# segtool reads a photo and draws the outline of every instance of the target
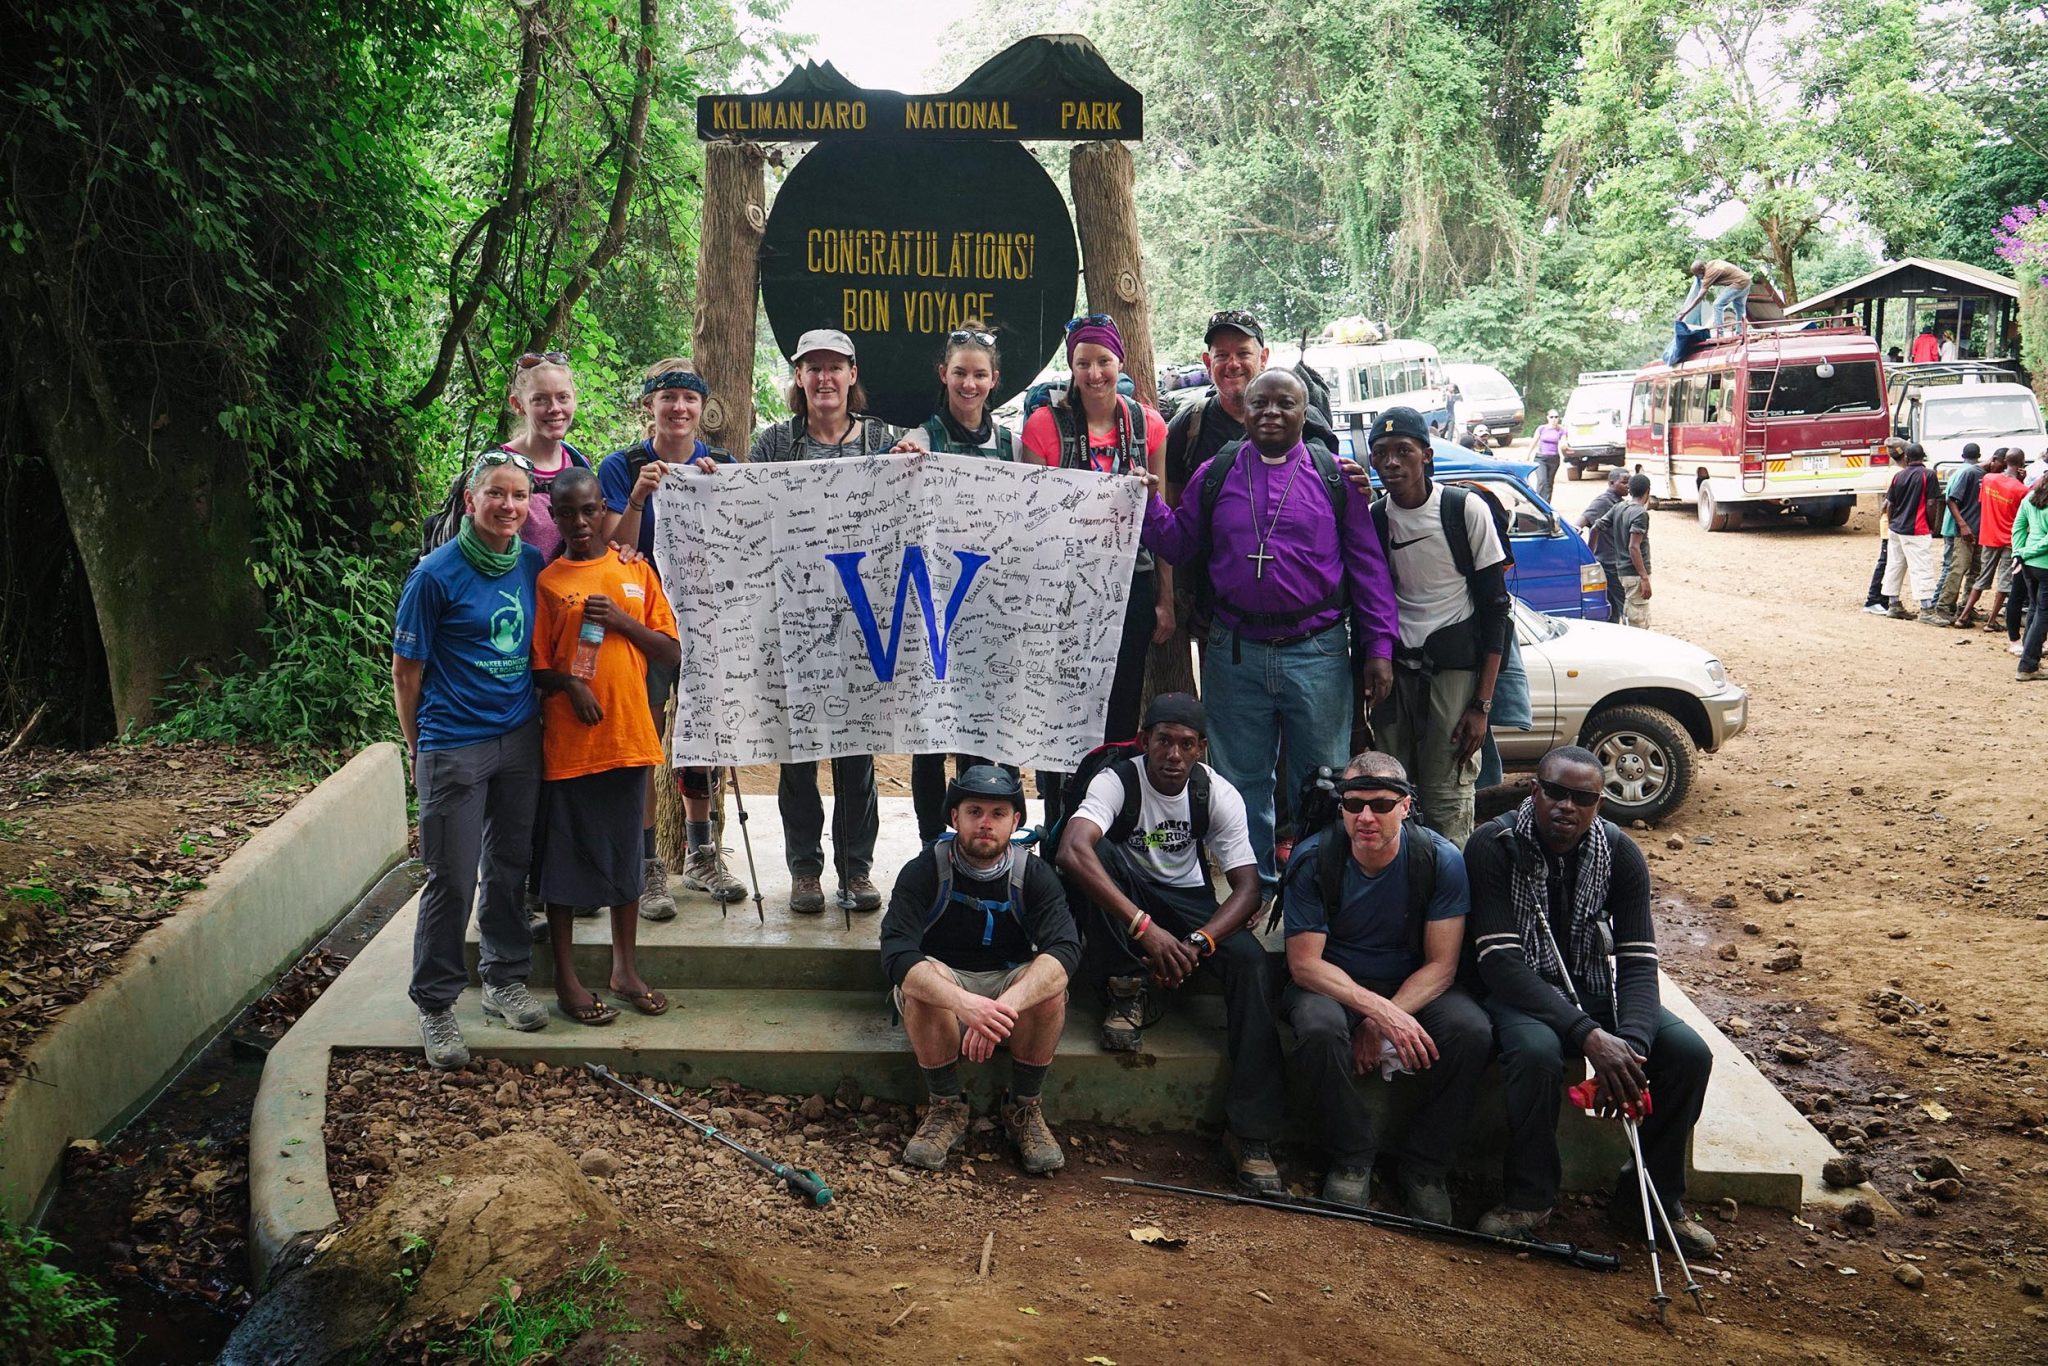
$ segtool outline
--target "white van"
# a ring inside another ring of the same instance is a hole
[[[1476,422],[1485,423],[1488,442],[1495,447],[1504,447],[1519,435],[1526,419],[1523,397],[1508,377],[1494,367],[1474,363],[1446,362],[1443,366],[1445,377],[1459,387],[1458,417],[1461,424]]]
[[[1582,372],[1564,408],[1562,420],[1566,432],[1559,448],[1568,479],[1581,480],[1587,470],[1626,464],[1626,429],[1624,421],[1634,377],[1634,371]]]
[[[1929,467],[1943,478],[1961,459],[1964,445],[1975,443],[1983,454],[2016,444],[2032,457],[2048,446],[2043,417],[2037,398],[2027,386],[1987,375],[1909,377],[1903,385],[1894,379],[1893,430],[1897,436],[1920,444],[1927,453]]]

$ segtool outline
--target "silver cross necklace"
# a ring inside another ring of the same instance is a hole
[[[1300,469],[1300,462],[1296,461],[1292,467],[1289,478],[1276,505],[1271,522],[1263,536],[1258,535],[1256,503],[1252,504],[1253,532],[1258,538],[1255,551],[1247,554],[1246,558],[1255,563],[1255,580],[1262,580],[1264,564],[1277,558],[1266,553],[1266,546],[1277,527],[1286,502]]]

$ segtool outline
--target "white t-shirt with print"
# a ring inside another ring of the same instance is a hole
[[[1126,842],[1126,848],[1149,881],[1175,887],[1200,887],[1211,880],[1195,851],[1188,788],[1169,798],[1156,791],[1146,775],[1146,760],[1141,756],[1135,761],[1142,789],[1137,827]],[[1225,871],[1255,864],[1242,795],[1206,765],[1202,765],[1210,777],[1209,823],[1204,842]],[[1092,780],[1081,804],[1073,814],[1108,832],[1122,810],[1126,792],[1114,765],[1104,768]]]
[[[1474,611],[1464,575],[1460,574],[1443,535],[1442,514],[1443,483],[1432,481],[1428,497],[1420,507],[1402,508],[1390,496],[1384,501],[1389,534],[1388,558],[1394,581],[1401,645],[1416,650],[1435,631],[1471,616]],[[1481,571],[1506,560],[1489,507],[1482,495],[1466,490],[1465,515],[1474,568]]]

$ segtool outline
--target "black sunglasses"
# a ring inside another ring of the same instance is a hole
[[[1370,809],[1375,815],[1385,815],[1390,813],[1408,799],[1404,796],[1392,795],[1371,798],[1348,794],[1340,798],[1340,804],[1345,812],[1356,815]]]
[[[1538,779],[1538,785],[1547,797],[1554,802],[1570,802],[1581,809],[1594,807],[1602,800],[1603,792],[1597,790],[1590,792],[1572,788],[1547,780]]]
[[[521,355],[516,363],[520,370],[533,368],[542,364],[566,366],[570,363],[570,358],[566,353],[559,351],[550,351],[543,353],[528,352]]]
[[[993,349],[996,339],[992,332],[958,329],[948,333],[947,340],[949,344],[956,344],[972,342]],[[1073,328],[1071,323],[1068,330]]]
[[[476,463],[476,469],[488,468],[509,463],[529,474],[533,473],[535,467],[528,458],[516,452],[508,451],[494,451],[483,454]]]
[[[1210,330],[1220,327],[1245,328],[1257,328],[1259,325],[1255,316],[1246,310],[1230,309],[1216,311],[1210,316],[1207,326]]]
[[[1074,318],[1065,324],[1065,331],[1069,333],[1081,327],[1091,325],[1116,327],[1115,320],[1107,314],[1099,313],[1087,313]]]

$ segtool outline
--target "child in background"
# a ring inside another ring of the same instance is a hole
[[[570,1019],[589,1025],[609,1024],[618,1014],[578,981],[572,955],[574,906],[603,905],[611,910],[611,992],[644,1015],[662,1015],[670,1004],[639,977],[635,955],[639,901],[645,884],[640,821],[648,772],[660,762],[659,740],[647,707],[645,677],[649,661],[674,669],[681,658],[675,618],[651,565],[625,562],[602,535],[606,512],[596,476],[581,468],[564,471],[554,483],[551,512],[563,539],[564,553],[539,574],[533,650],[534,680],[543,692],[543,786],[539,823],[539,885],[553,945],[557,1002]],[[587,634],[602,635],[584,669],[577,665]]]

